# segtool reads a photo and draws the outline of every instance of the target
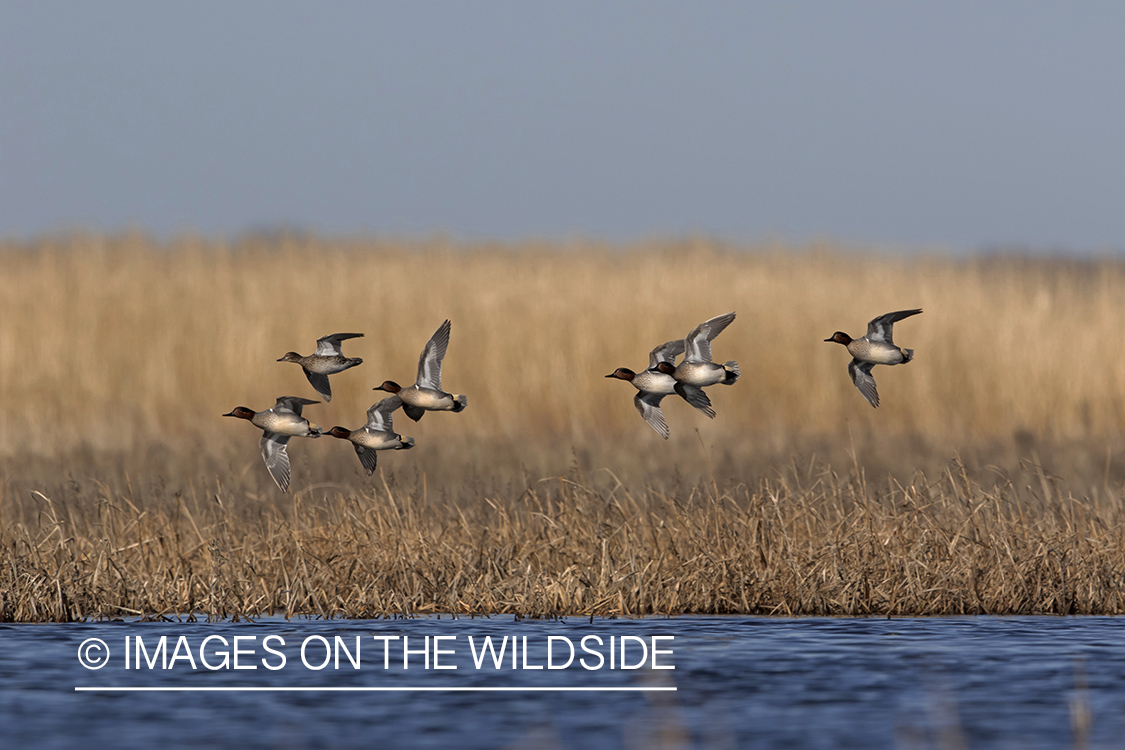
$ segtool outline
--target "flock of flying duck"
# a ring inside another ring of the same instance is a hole
[[[367,410],[367,424],[353,431],[337,425],[326,433],[302,416],[302,407],[320,402],[296,396],[281,396],[272,408],[257,412],[241,405],[223,416],[244,418],[263,430],[260,447],[267,469],[281,490],[288,491],[291,470],[286,446],[291,437],[318,437],[324,434],[350,441],[362,465],[370,476],[377,466],[377,451],[409,449],[415,445],[414,439],[394,433],[392,415],[401,406],[409,418],[418,422],[426,411],[463,411],[467,404],[467,396],[444,393],[441,382],[441,368],[449,342],[451,323],[447,319],[431,337],[421,353],[415,384],[404,388],[389,379],[373,389],[395,394],[374,404]],[[341,341],[364,336],[356,333],[338,333],[319,338],[314,354],[305,356],[290,351],[277,361],[299,363],[313,388],[327,401],[331,401],[331,390],[328,376],[362,364],[362,358],[346,358],[341,351]]]
[[[408,449],[415,445],[414,438],[402,436],[393,431],[392,413],[400,407],[414,421],[420,420],[426,411],[464,411],[468,397],[442,391],[441,368],[448,347],[451,324],[447,319],[430,338],[421,354],[415,384],[404,388],[389,379],[373,389],[395,394],[376,403],[367,410],[367,424],[353,431],[337,425],[326,433],[302,416],[302,407],[320,402],[295,396],[281,396],[272,408],[257,412],[241,405],[223,416],[244,418],[263,430],[260,446],[267,469],[282,491],[288,491],[291,470],[286,447],[291,437],[318,437],[325,434],[350,441],[369,476],[376,470],[377,451]],[[670,433],[661,408],[663,398],[674,393],[711,419],[717,415],[704,388],[716,384],[733,385],[740,377],[738,362],[713,363],[711,343],[735,318],[734,311],[708,320],[695,327],[685,338],[668,341],[651,350],[648,368],[638,373],[622,366],[606,377],[628,381],[638,390],[633,402],[644,420],[666,440]],[[871,371],[875,365],[908,364],[913,358],[913,349],[898,348],[893,341],[893,323],[922,312],[921,308],[887,313],[869,321],[865,335],[855,340],[840,330],[824,341],[844,344],[852,358],[847,369],[853,383],[872,407],[879,407],[879,398]],[[299,363],[312,386],[327,401],[332,401],[328,376],[361,364],[363,359],[343,356],[341,342],[364,334],[338,333],[318,339],[316,352],[306,357],[291,351],[276,361]],[[677,366],[676,358],[683,354],[683,359]]]

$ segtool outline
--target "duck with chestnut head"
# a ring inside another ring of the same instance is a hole
[[[699,388],[716,384],[733,385],[740,376],[739,364],[733,360],[720,364],[712,361],[711,343],[735,318],[735,313],[731,312],[710,319],[696,326],[684,339],[684,359],[679,365],[674,367],[669,363],[662,363],[660,367],[661,371],[672,375],[679,385],[678,392],[691,385]]]
[[[634,404],[644,420],[664,439],[668,439],[670,432],[661,408],[661,402],[665,395],[679,393],[694,407],[712,419],[715,415],[710,402],[702,388],[687,386],[682,393],[676,389],[678,384],[671,374],[660,369],[664,365],[674,370],[675,358],[684,351],[684,341],[679,339],[664,343],[651,351],[649,368],[638,373],[628,368],[620,367],[605,377],[623,380],[631,383],[639,391],[634,397]]]
[[[445,320],[426,344],[419,358],[417,377],[415,384],[404,388],[394,381],[387,380],[372,390],[379,390],[398,395],[402,401],[403,409],[407,416],[415,421],[420,420],[426,411],[451,411],[457,413],[463,411],[467,405],[467,396],[447,393],[442,390],[441,375],[442,365],[449,342],[451,326],[450,320]]]
[[[337,425],[325,434],[338,438],[348,440],[352,443],[361,464],[370,476],[375,471],[377,464],[377,451],[411,449],[415,444],[414,438],[401,436],[393,430],[392,415],[403,403],[400,397],[394,396],[382,400],[368,408],[367,415],[368,419],[365,425],[353,431]]]
[[[841,343],[853,357],[848,367],[849,374],[854,384],[866,400],[874,407],[878,408],[880,401],[871,369],[876,365],[896,365],[911,362],[914,356],[914,350],[896,346],[893,341],[893,324],[905,318],[922,313],[922,309],[913,309],[893,312],[882,315],[869,322],[866,335],[855,340],[846,333],[838,331],[823,341]]]
[[[322,433],[321,428],[301,416],[303,406],[320,402],[293,396],[278,397],[275,405],[269,409],[257,412],[241,405],[223,416],[245,419],[264,431],[259,444],[263,459],[272,478],[283,492],[288,492],[290,480],[290,464],[287,452],[287,445],[290,437],[319,437]]]

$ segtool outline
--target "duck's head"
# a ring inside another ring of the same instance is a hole
[[[845,345],[845,346],[849,344],[854,340],[849,335],[843,332],[837,331],[830,338],[823,340],[826,342],[836,342]]]
[[[399,393],[402,389],[400,385],[393,381],[386,380],[379,386],[373,388],[373,390],[379,390],[394,394]]]
[[[348,439],[352,432],[341,426],[334,426],[332,429],[324,433],[331,436],[343,439]]]
[[[662,361],[657,363],[656,368],[661,373],[668,375],[672,375],[675,371],[675,366],[671,363],[666,361]]]
[[[296,352],[289,351],[276,361],[281,362],[297,362],[301,359],[301,355]]]
[[[229,413],[223,414],[224,417],[235,417],[249,420],[253,418],[256,412],[244,406],[238,406]]]
[[[612,373],[604,377],[609,378],[614,378],[628,381],[632,381],[636,375],[636,373],[630,369],[621,367],[623,368],[618,368]]]

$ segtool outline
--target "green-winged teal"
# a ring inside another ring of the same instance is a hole
[[[848,370],[854,384],[867,401],[874,407],[878,407],[880,402],[871,370],[876,364],[887,365],[903,364],[912,361],[914,353],[912,349],[901,349],[893,343],[893,324],[902,319],[921,313],[922,309],[914,309],[893,312],[882,315],[869,322],[866,335],[858,339],[853,339],[846,333],[838,331],[824,341],[840,343],[845,346],[853,358],[849,364]]]
[[[267,410],[256,412],[246,407],[240,406],[221,416],[245,419],[263,430],[260,447],[264,461],[272,477],[282,491],[288,492],[290,478],[290,464],[287,453],[287,444],[290,438],[295,436],[315,438],[321,436],[321,429],[301,416],[303,406],[320,402],[293,396],[284,396],[277,399],[275,406]]]
[[[320,396],[327,402],[331,401],[331,391],[328,375],[335,374],[363,363],[362,358],[349,358],[342,355],[341,342],[348,339],[363,337],[361,333],[336,333],[318,339],[315,353],[304,357],[296,352],[288,352],[276,361],[297,363],[301,366],[310,383]]]
[[[403,403],[403,409],[407,416],[415,421],[420,420],[426,411],[446,411],[461,412],[467,405],[467,396],[450,394],[442,391],[441,378],[442,362],[448,346],[451,327],[451,323],[447,318],[426,344],[420,356],[416,384],[404,388],[395,382],[388,380],[373,389],[399,395]]]
[[[685,392],[689,386],[702,387],[717,384],[731,385],[739,379],[740,371],[736,361],[728,361],[720,365],[712,362],[711,341],[735,319],[735,312],[730,312],[705,321],[692,330],[684,340],[685,359],[675,368],[669,363],[659,364],[660,371],[672,375],[677,382],[677,392],[687,398]]]
[[[638,391],[634,398],[635,405],[644,420],[664,439],[668,439],[670,432],[661,408],[661,402],[664,396],[677,392],[677,383],[670,373],[663,372],[659,369],[661,365],[673,366],[676,357],[684,351],[684,341],[680,339],[667,342],[651,350],[649,368],[637,374],[629,368],[619,368],[605,377],[624,380],[633,384]],[[693,386],[685,386],[681,395],[693,406],[711,418],[716,415],[703,389]]]
[[[377,463],[377,450],[397,450],[413,448],[415,444],[414,438],[401,436],[393,431],[392,413],[402,405],[402,399],[398,395],[383,399],[372,406],[367,411],[367,423],[353,432],[337,425],[325,434],[351,441],[359,460],[370,476],[375,470]]]

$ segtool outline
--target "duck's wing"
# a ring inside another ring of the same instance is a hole
[[[451,322],[447,319],[437,330],[427,343],[420,356],[416,384],[423,387],[441,391],[441,373],[442,363],[448,346],[451,326]]]
[[[377,463],[377,451],[361,445],[353,443],[354,448],[359,460],[369,476],[375,471]]]
[[[649,361],[649,370],[655,369],[662,362],[666,362],[674,365],[676,357],[684,352],[684,339],[678,339],[662,344],[651,351]]]
[[[278,398],[275,405],[271,410],[275,412],[288,411],[300,416],[304,405],[309,405],[319,403],[318,401],[292,396],[283,396]],[[317,384],[313,383],[315,389]],[[310,382],[313,382],[310,375]]]
[[[854,384],[867,401],[874,407],[879,407],[879,397],[876,388],[876,383],[871,373],[874,363],[864,362],[853,358],[848,367],[849,374]]]
[[[327,375],[310,371],[304,368],[304,372],[309,382],[317,393],[327,402],[330,402],[332,397],[329,380]]]
[[[735,313],[731,312],[723,315],[717,316],[701,324],[691,331],[685,339],[685,361],[700,362],[712,362],[711,347],[711,341],[729,325],[735,318]]]
[[[369,408],[367,412],[367,428],[373,431],[386,432],[393,432],[393,424],[392,415],[394,411],[403,405],[401,398],[397,395],[381,400]]]
[[[337,355],[342,356],[341,343],[344,340],[361,337],[365,334],[353,333],[336,333],[318,339],[315,355],[330,356]]]
[[[878,342],[885,342],[893,345],[893,324],[900,320],[921,313],[923,309],[915,309],[888,313],[878,317],[869,322],[866,337],[869,341]]]
[[[635,406],[645,421],[659,434],[665,439],[669,438],[670,431],[660,407],[661,400],[665,394],[638,392],[634,398]]]
[[[277,434],[265,431],[260,441],[260,447],[265,464],[273,479],[283,492],[287,492],[290,480],[290,464],[287,453],[287,446],[290,436]]]
[[[710,418],[714,418],[716,414],[708,397],[702,387],[677,382],[674,390],[692,406],[703,413]]]

